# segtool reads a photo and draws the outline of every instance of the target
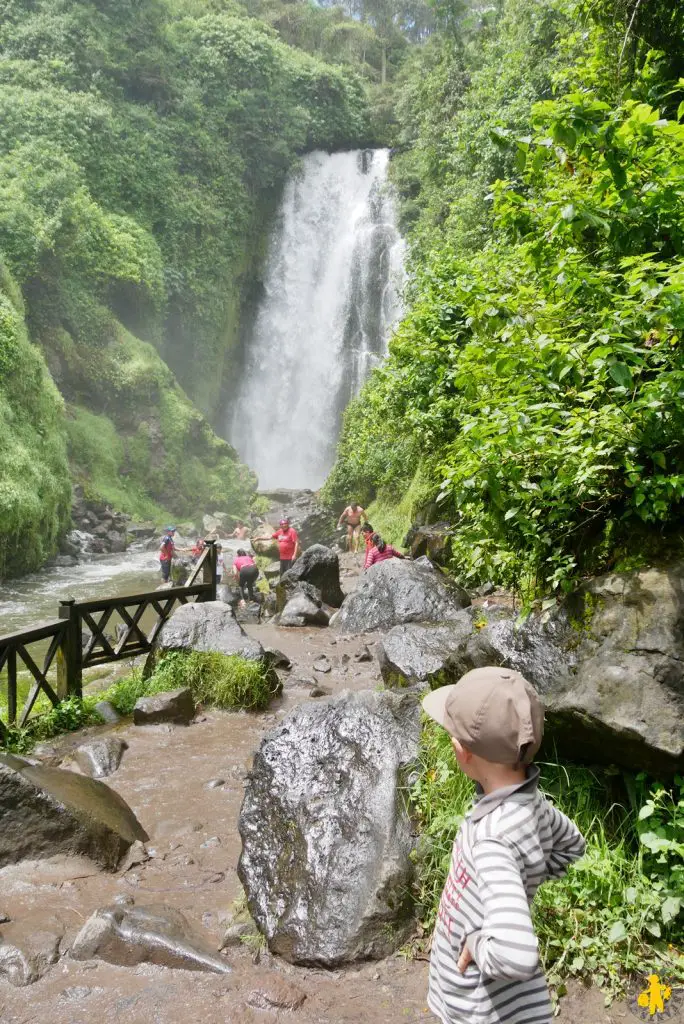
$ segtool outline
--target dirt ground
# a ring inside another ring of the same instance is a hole
[[[376,688],[381,682],[376,662],[356,663],[352,656],[374,637],[343,639],[328,629],[281,629],[268,625],[247,627],[262,643],[280,648],[293,662],[282,697],[263,714],[204,712],[190,727],[115,727],[129,745],[120,769],[106,781],[127,800],[150,836],[148,861],[113,874],[102,873],[82,858],[20,865],[0,870],[0,910],[13,921],[0,930],[10,940],[14,922],[57,918],[66,928],[64,947],[93,911],[126,894],[140,906],[165,904],[179,909],[218,949],[234,904],[242,893],[236,872],[240,848],[237,824],[245,776],[262,735],[309,693],[297,680],[315,677],[313,662],[324,651],[332,663],[332,671],[316,680],[335,694],[346,689]],[[119,967],[98,961],[76,962],[65,955],[42,979],[28,988],[16,988],[0,980],[0,1021],[5,1024],[83,1024],[125,1021],[129,1024],[223,1024],[296,1020],[301,1024],[390,1024],[433,1020],[425,1004],[427,963],[398,957],[336,971],[297,969],[261,951],[242,946],[224,951],[233,973],[221,976],[151,966]],[[632,1019],[625,1005],[604,1009],[601,992],[574,987],[560,1005],[560,1019],[571,1024],[615,1024]],[[296,984],[307,997],[297,1011],[260,1010],[251,1006],[255,993],[274,993],[284,981]],[[352,588],[357,570],[353,559],[345,558],[345,588]],[[57,749],[67,760],[69,747],[83,740],[65,737]]]

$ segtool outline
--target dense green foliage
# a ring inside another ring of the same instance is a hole
[[[541,785],[545,793],[576,823],[587,839],[587,852],[563,880],[542,885],[534,900],[533,913],[544,968],[557,993],[562,995],[564,979],[582,977],[603,988],[609,998],[619,993],[629,972],[648,974],[657,968],[663,975],[684,977],[684,965],[672,946],[684,943],[684,904],[682,882],[684,867],[684,779],[678,777],[668,788],[640,776],[613,779],[618,797],[606,809],[606,780],[587,769],[566,770],[556,763],[541,763]],[[423,730],[420,776],[411,792],[423,834],[417,860],[417,896],[423,910],[424,930],[431,931],[448,867],[455,833],[472,800],[473,785],[456,767],[447,732],[428,721]]]
[[[69,515],[63,416],[40,362],[40,350],[66,402],[66,429],[73,474],[91,492],[136,515],[194,514],[217,505],[244,514],[256,482],[205,421],[215,416],[237,344],[244,284],[263,254],[269,222],[284,176],[304,149],[364,144],[370,134],[365,93],[349,61],[332,64],[283,42],[272,28],[237,3],[199,0],[189,7],[161,0],[104,4],[83,0],[2,0],[0,7],[0,255],[23,294],[34,365],[28,367],[28,342],[13,343],[12,312],[3,285],[1,371],[41,381],[30,399],[14,387],[12,437],[17,450],[0,471],[3,487],[12,496],[0,507],[0,574],[34,566],[51,553]],[[35,445],[34,486],[20,468],[21,451],[32,431],[51,439]],[[21,533],[29,543],[22,558],[12,556]]]
[[[581,23],[582,10],[571,0],[504,0],[485,23],[429,46],[436,67],[426,74],[425,53],[418,55],[404,90],[403,154],[395,164],[406,223],[413,226],[414,277],[407,316],[396,333],[387,364],[375,373],[347,415],[336,466],[326,488],[330,499],[349,493],[397,501],[414,482],[415,512],[457,523],[453,570],[476,583],[491,579],[532,595],[564,590],[581,573],[609,566],[646,530],[657,538],[677,531],[684,494],[682,329],[684,325],[682,246],[684,235],[684,126],[679,122],[683,83],[671,80],[682,40],[673,37],[669,52],[654,52],[644,34],[626,67],[625,50],[635,29],[629,6],[606,3],[590,8],[602,21]],[[671,15],[668,5],[653,4],[649,15],[664,24]]]
[[[0,578],[21,568],[35,569],[52,553],[58,536],[67,525],[67,510],[70,494],[67,471],[66,438],[63,420],[63,404],[38,352],[28,339],[24,317],[24,309],[20,291],[0,262]]]

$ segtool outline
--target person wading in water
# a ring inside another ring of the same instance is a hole
[[[365,511],[357,502],[353,502],[343,510],[336,527],[340,528],[345,521],[347,525],[347,550],[354,553],[358,552],[361,524],[362,520],[366,520],[367,516]]]
[[[299,553],[299,540],[297,532],[290,525],[289,518],[283,517],[280,521],[279,529],[272,534],[272,539],[278,540],[280,564],[280,577],[289,569]]]
[[[159,552],[159,559],[162,578],[164,583],[168,583],[170,578],[172,562],[175,552],[174,536],[176,531],[176,526],[169,526],[164,529],[164,533],[161,542]]]

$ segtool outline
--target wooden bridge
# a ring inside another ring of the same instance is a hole
[[[191,601],[211,601],[216,599],[217,573],[217,554],[214,540],[206,540],[206,546],[185,585],[140,594],[78,602],[72,599],[61,601],[57,619],[32,628],[0,637],[0,673],[5,671],[7,678],[7,710],[5,722],[0,717],[0,745],[6,741],[9,728],[25,726],[42,690],[54,706],[67,697],[82,696],[82,677],[84,668],[136,657],[150,652],[160,631],[177,604],[185,604]],[[17,684],[19,665],[29,672],[33,681],[23,705],[19,710]],[[141,620],[149,612],[153,613],[153,625],[146,633]],[[115,640],[104,631],[117,625]],[[43,650],[47,641],[47,651],[39,655],[35,649],[39,643]],[[47,677],[54,664],[56,670],[50,682]]]

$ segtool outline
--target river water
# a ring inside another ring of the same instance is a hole
[[[130,550],[123,554],[100,556],[73,566],[48,568],[21,578],[0,583],[0,636],[58,618],[59,601],[70,598],[82,600],[129,595],[153,591],[162,583],[156,547],[151,550]],[[221,540],[227,566],[241,542],[235,540]]]

